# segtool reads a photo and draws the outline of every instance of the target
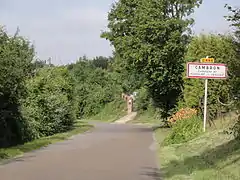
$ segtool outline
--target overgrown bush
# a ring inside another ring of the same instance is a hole
[[[177,123],[173,126],[171,131],[164,141],[165,146],[166,145],[173,144],[177,144],[189,141],[196,137],[202,133],[202,120],[201,118],[197,116],[193,116],[193,117],[181,120],[176,122]]]
[[[22,103],[22,110],[23,116],[26,120],[27,124],[27,128],[24,132],[27,133],[26,140],[30,140],[45,136],[48,136],[68,130],[72,127],[76,118],[76,107],[74,89],[74,82],[66,68],[58,67],[45,67],[40,69],[35,76],[27,81],[27,86],[28,92],[27,97]]]
[[[32,68],[31,63],[33,59],[34,55],[34,49],[28,41],[21,37],[16,34],[12,37],[7,34],[3,29],[0,29],[0,147],[5,147],[19,143],[23,142],[25,129],[25,122],[20,111],[21,99],[24,99],[26,96],[26,91],[25,82],[27,78],[31,75]]]

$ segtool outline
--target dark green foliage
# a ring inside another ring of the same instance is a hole
[[[173,144],[177,144],[181,143],[186,142],[195,138],[202,133],[202,120],[200,117],[194,116],[194,117],[177,121],[175,125],[173,127],[170,133],[166,138],[164,141],[165,146],[166,145]]]
[[[56,67],[46,67],[41,69],[40,69],[34,77],[28,80],[27,85],[28,92],[27,97],[23,102],[22,109],[23,115],[26,120],[28,126],[25,132],[29,134],[27,134],[27,140],[35,139],[40,137],[47,136],[66,131],[73,127],[73,125],[76,119],[76,104],[74,90],[74,82],[66,68]]]
[[[121,87],[122,92],[126,93],[127,94],[131,94],[135,91],[139,89],[144,86],[145,80],[146,82],[145,76],[143,73],[139,73],[136,69],[130,66],[116,53],[115,52],[111,65],[111,70],[112,70],[117,81],[116,83],[120,85]]]
[[[108,39],[114,47],[123,64],[127,71],[131,71],[134,69],[137,74],[143,74],[145,79],[145,84],[148,90],[150,96],[153,100],[154,106],[161,109],[161,115],[164,119],[171,114],[171,110],[175,107],[177,100],[181,93],[183,82],[182,77],[185,48],[189,40],[189,35],[187,32],[190,24],[193,22],[192,19],[186,19],[186,17],[192,13],[194,8],[200,4],[202,0],[181,1],[175,0],[171,1],[131,0],[121,0],[114,4],[108,16],[109,23],[108,27],[110,31],[102,33],[102,37]]]
[[[32,69],[31,64],[34,54],[34,50],[27,40],[17,35],[17,34],[13,37],[8,36],[4,30],[0,29],[0,147],[5,147],[14,144],[19,143],[23,141],[23,135],[25,126],[20,109],[20,100],[26,97],[26,92],[25,81],[31,74]]]
[[[110,56],[109,58],[100,56],[99,57],[95,57],[91,62],[94,67],[97,68],[108,69],[109,67],[109,65],[111,60]]]

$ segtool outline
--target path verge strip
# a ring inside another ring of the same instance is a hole
[[[25,144],[12,147],[8,148],[0,148],[0,161],[18,157],[22,156],[24,153],[39,149],[43,147],[45,147],[49,145],[57,142],[66,140],[71,137],[78,134],[83,133],[93,128],[93,125],[89,125],[89,124],[78,121],[73,129],[67,132],[56,134],[52,136],[46,137],[41,138],[30,142],[25,143]]]

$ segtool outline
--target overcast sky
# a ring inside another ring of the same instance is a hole
[[[72,1],[63,0],[0,0],[0,25],[4,25],[8,32],[12,35],[16,30],[18,26],[20,29],[20,34],[26,37],[34,43],[37,52],[37,56],[42,59],[47,59],[51,56],[53,64],[64,64],[76,61],[78,57],[85,55],[89,57],[100,56],[110,56],[112,53],[112,49],[107,41],[100,38],[101,30],[105,30],[107,25],[107,14],[114,0],[70,0]],[[203,4],[194,14],[195,20],[194,33],[206,32],[221,33],[225,33],[229,31],[228,24],[223,17],[228,13],[226,9],[224,9],[224,4],[228,3],[236,6],[240,6],[240,0],[204,0]]]

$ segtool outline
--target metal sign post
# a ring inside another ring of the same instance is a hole
[[[205,82],[205,86],[204,101],[204,119],[203,128],[203,132],[207,131],[206,130],[206,126],[207,116],[207,96],[208,90],[207,92],[208,86],[208,80],[206,77]],[[199,60],[202,62],[208,62],[208,58],[209,59],[207,55],[206,59],[202,60],[204,59]],[[211,61],[214,62],[214,59]]]
[[[207,113],[207,96],[208,90],[207,92],[208,86],[208,79],[205,79],[205,89],[204,104],[204,120],[203,129],[204,133],[206,129]]]
[[[205,82],[205,86],[204,101],[204,119],[203,128],[203,132],[207,131],[206,130],[207,113],[207,101],[208,87],[208,80],[206,77]],[[201,59],[201,62],[214,62],[214,61],[213,57],[210,61],[208,57],[208,55],[205,59]]]
[[[207,113],[207,108],[208,84],[208,79],[226,79],[227,77],[227,68],[225,64],[211,63],[209,62],[214,62],[214,60],[215,59],[206,57],[201,59],[202,60],[200,61],[205,63],[201,63],[191,62],[187,63],[187,78],[192,78],[205,79],[205,84],[204,103],[204,117],[203,130],[205,133],[206,129]]]

